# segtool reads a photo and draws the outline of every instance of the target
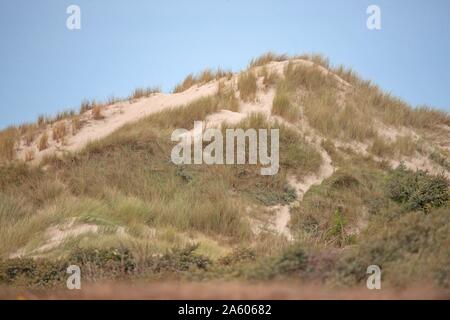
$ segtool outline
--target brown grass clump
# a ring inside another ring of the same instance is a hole
[[[99,120],[104,119],[104,115],[103,117],[102,112],[103,107],[99,105],[95,105],[92,109],[92,118],[95,120]]]
[[[67,132],[65,123],[62,121],[57,123],[53,126],[52,135],[53,133],[53,140],[59,142],[65,137]]]
[[[0,133],[0,159],[7,160],[7,161],[12,160],[14,159],[16,151],[15,150],[15,146],[17,139],[17,131],[15,128],[11,127],[1,132]]]
[[[48,142],[48,136],[46,132],[44,132],[41,136],[38,143],[38,147],[39,151],[41,151],[47,149],[49,145]]]
[[[76,116],[74,117],[73,117],[71,122],[72,124],[72,135],[76,135],[77,132],[82,128],[82,124],[83,124],[80,118],[81,117]]]
[[[257,83],[256,84],[257,79],[253,72],[245,72],[240,75],[238,81],[238,87],[240,94],[240,98],[244,101],[253,101],[256,99]]]
[[[22,128],[21,133],[23,136],[24,142],[26,146],[30,146],[34,140],[38,131],[38,127],[37,127],[34,125],[28,125],[20,127]]]
[[[230,79],[232,75],[232,72],[218,68],[215,72],[209,69],[204,70],[200,74],[196,75],[190,74],[184,79],[182,83],[178,84],[173,91],[175,93],[179,93],[184,91],[188,89],[197,84],[201,85],[202,84],[209,82],[213,80],[218,80],[223,78]]]

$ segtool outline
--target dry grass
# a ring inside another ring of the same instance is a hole
[[[86,99],[82,101],[80,107],[79,113],[80,115],[86,112],[91,109],[92,109],[92,106],[90,101]]]
[[[278,115],[286,119],[287,121],[294,122],[298,121],[300,117],[300,111],[299,107],[293,104],[289,95],[283,87],[278,87],[273,101],[272,112],[273,114]]]
[[[250,62],[250,68],[261,66],[265,65],[271,62],[278,61],[284,61],[289,59],[289,56],[285,54],[277,54],[272,52],[268,52],[264,54],[257,58],[252,59]]]
[[[14,159],[16,152],[15,148],[17,139],[17,129],[11,127],[9,128],[4,130],[0,132],[0,160],[2,160],[9,161]]]
[[[83,123],[79,116],[74,116],[71,121],[72,127],[72,135],[76,135],[82,127],[83,125]]]
[[[95,120],[100,120],[104,119],[104,115],[103,117],[102,112],[103,106],[97,105],[95,105],[92,109],[92,118]]]
[[[266,66],[264,66],[261,70],[258,76],[263,77],[263,84],[266,88],[274,85],[278,82],[279,78],[278,74],[274,72],[269,72]]]
[[[223,70],[219,68],[215,71],[207,69],[203,71],[197,75],[190,74],[184,79],[182,83],[179,84],[174,88],[173,93],[177,93],[182,92],[190,88],[195,85],[200,85],[209,82],[213,80],[219,80],[225,77],[228,81],[232,76],[232,72],[228,70]]]
[[[136,88],[132,93],[129,98],[131,100],[136,100],[141,98],[148,97],[156,93],[158,93],[161,91],[159,87],[150,87],[146,88]]]
[[[49,145],[48,142],[48,136],[46,132],[44,132],[41,136],[38,142],[38,150],[41,151],[47,149]]]
[[[368,151],[373,154],[380,157],[388,157],[409,156],[413,155],[418,149],[417,144],[411,136],[402,136],[398,137],[394,142],[390,142],[378,136],[376,136],[373,140],[372,144]]]
[[[27,125],[22,125],[20,128],[20,133],[22,137],[23,135],[23,139],[26,146],[30,146],[36,137],[39,132],[39,125],[29,124]]]
[[[63,140],[67,133],[67,130],[66,125],[64,121],[61,121],[55,124],[54,125],[52,131],[52,136],[53,140],[57,142],[61,142]]]
[[[243,101],[253,101],[256,99],[257,83],[257,79],[254,73],[250,71],[242,73],[239,76],[238,82],[238,86],[240,97]]]

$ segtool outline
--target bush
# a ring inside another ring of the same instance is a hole
[[[67,277],[66,272],[67,264],[60,260],[52,261],[44,259],[17,258],[1,261],[0,262],[0,283],[19,285],[31,287],[52,286],[63,283]]]
[[[271,257],[261,260],[256,267],[243,270],[245,278],[256,279],[260,280],[263,279],[267,280],[277,278],[281,278],[294,275],[294,274],[302,272],[306,270],[308,259],[304,250],[299,244],[295,244],[288,247],[281,253],[275,257]]]
[[[406,210],[419,210],[426,211],[432,207],[440,207],[446,205],[449,199],[448,186],[448,180],[442,175],[433,176],[424,171],[419,170],[415,172],[408,169],[402,164],[394,170],[389,178],[387,185],[387,194],[389,198],[404,205]]]
[[[223,257],[219,260],[219,263],[227,266],[242,262],[253,261],[256,259],[256,254],[254,250],[247,248],[237,248],[233,250],[233,252]]]

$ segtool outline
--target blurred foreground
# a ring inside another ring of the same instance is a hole
[[[363,299],[450,299],[450,290],[436,289],[428,287],[424,287],[371,290],[364,288],[328,288],[317,285],[307,285],[279,282],[261,283],[229,282],[211,282],[203,283],[181,282],[156,282],[144,284],[110,283],[87,285],[78,290],[58,289],[40,290],[0,287],[0,299],[16,299],[20,300],[37,299],[111,299],[115,300],[130,299],[181,300],[202,299],[229,299],[233,300],[248,299],[262,300],[267,299],[281,300],[300,299],[342,299],[346,300]]]

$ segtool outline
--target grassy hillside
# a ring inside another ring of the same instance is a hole
[[[51,121],[40,119],[34,124],[8,128],[0,133],[0,283],[11,285],[42,286],[59,286],[65,283],[65,265],[76,263],[83,267],[89,280],[112,279],[218,279],[267,280],[288,278],[352,286],[365,281],[367,265],[380,264],[387,283],[392,286],[406,286],[427,280],[437,286],[448,287],[450,256],[447,249],[450,243],[450,215],[448,185],[449,168],[450,115],[425,107],[413,108],[342,67],[332,67],[325,58],[317,56],[286,57],[269,53],[252,61],[247,70],[236,76],[224,71],[206,71],[197,76],[189,76],[173,91],[180,93],[194,86],[217,83],[217,93],[196,100],[188,104],[165,109],[124,126],[105,138],[92,142],[78,152],[50,155],[35,165],[16,157],[17,149],[31,140],[40,139],[45,150],[45,127],[50,126],[54,139],[62,139],[69,134],[76,136],[83,128],[78,115],[68,114]],[[177,128],[192,129],[194,121],[206,120],[223,111],[245,117],[237,123],[222,123],[222,128],[280,128],[280,171],[275,176],[261,176],[258,165],[175,165],[170,161],[171,133]],[[272,226],[280,208],[287,208],[291,219],[287,227],[293,240],[287,238]],[[101,104],[84,102],[81,113],[92,112],[93,121],[100,121],[113,101]],[[138,90],[129,97],[130,103],[143,100],[157,90]],[[302,191],[291,182],[293,176],[303,187],[311,176],[322,182]],[[268,114],[264,113],[264,99],[272,95]],[[325,164],[333,168],[330,177],[323,174]],[[249,105],[252,112],[244,112]]]

